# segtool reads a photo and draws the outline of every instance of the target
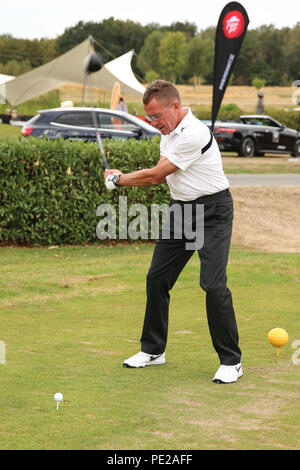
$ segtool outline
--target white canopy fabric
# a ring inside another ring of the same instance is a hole
[[[137,80],[132,71],[131,66],[131,61],[134,53],[133,49],[123,55],[105,64],[103,68],[98,72],[94,74],[95,81],[100,88],[104,88],[112,90],[115,82],[119,82],[121,89],[121,93],[126,93],[141,96],[145,93],[145,87]]]
[[[1,85],[15,78],[16,77],[8,75],[2,74],[0,74],[0,85]]]
[[[77,46],[62,55],[43,65],[31,71],[21,75],[5,83],[7,101],[13,106],[15,106],[66,84],[71,83],[84,84],[85,75],[84,68],[84,60],[93,48],[90,37]],[[142,84],[137,80],[132,71],[131,66],[131,62],[134,51],[133,50],[105,64],[100,71],[93,73],[93,86],[106,89],[112,90],[115,82],[119,81],[122,93],[127,93],[141,97],[145,90]]]
[[[3,74],[0,74],[0,104],[5,104],[6,102],[6,87],[5,83],[9,81],[14,79],[16,77],[12,76]]]

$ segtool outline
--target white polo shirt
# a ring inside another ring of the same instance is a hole
[[[224,173],[222,163],[221,155],[215,137],[212,141],[212,144],[207,151],[202,154],[202,150],[209,142],[211,138],[211,134],[209,128],[194,116],[189,108],[183,108],[188,110],[187,114],[179,124],[170,134],[161,136],[160,151],[161,155],[166,157],[179,168],[166,178],[170,191],[173,200],[188,201],[194,200],[201,196],[213,194],[221,191],[229,187],[229,182]]]

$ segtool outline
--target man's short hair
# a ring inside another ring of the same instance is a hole
[[[170,102],[173,99],[177,100],[181,105],[181,99],[178,91],[174,85],[170,82],[164,80],[158,79],[148,85],[145,92],[143,96],[143,104],[148,105],[150,101],[154,98],[160,101],[166,101]]]

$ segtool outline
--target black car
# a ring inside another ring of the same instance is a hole
[[[29,136],[36,137],[45,137],[48,139],[56,139],[61,138],[74,140],[79,139],[86,141],[95,141],[96,137],[95,126],[99,129],[102,138],[125,139],[131,138],[140,139],[146,139],[162,135],[156,129],[146,122],[130,114],[120,111],[101,108],[74,107],[72,108],[62,108],[42,110],[25,124],[22,129],[22,134],[25,138]],[[96,118],[96,126],[94,123]]]
[[[238,121],[216,121],[214,128],[214,134],[221,151],[235,151],[241,156],[247,157],[258,156],[262,156],[266,153],[291,154],[293,156],[300,156],[300,133],[293,129],[288,128],[269,116],[263,115],[242,115]]]

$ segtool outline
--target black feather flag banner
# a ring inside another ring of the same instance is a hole
[[[215,121],[232,71],[234,65],[247,30],[249,19],[246,11],[240,3],[236,2],[230,2],[225,6],[220,15],[216,31],[215,44],[214,70],[213,85],[212,120],[212,129],[213,131]]]

